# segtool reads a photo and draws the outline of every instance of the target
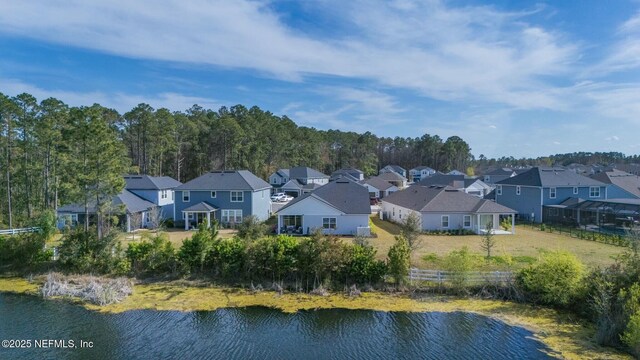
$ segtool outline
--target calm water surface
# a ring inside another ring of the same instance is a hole
[[[267,359],[550,359],[543,351],[548,349],[541,343],[533,339],[529,331],[482,316],[463,312],[451,313],[390,313],[374,311],[329,309],[286,314],[276,310],[258,307],[199,312],[137,310],[118,314],[101,314],[59,301],[46,301],[36,297],[0,293],[0,339],[32,339],[31,349],[12,349],[0,348],[0,359]],[[94,342],[93,348],[34,348],[35,339],[72,340],[77,347],[81,340]]]

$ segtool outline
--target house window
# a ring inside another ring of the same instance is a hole
[[[516,195],[521,195],[521,186],[517,185],[519,186],[516,186]]]
[[[502,195],[502,185],[497,185],[496,190],[496,195]]]
[[[573,187],[573,194],[576,195],[578,194],[578,187]]]
[[[231,191],[231,202],[243,202],[244,194],[242,191]]]
[[[392,216],[395,216],[395,206],[392,210]]]
[[[550,188],[549,192],[549,196],[551,199],[555,199],[556,197],[557,192],[555,187],[551,187],[553,188]]]
[[[163,190],[162,189],[160,198],[162,199],[166,199],[167,197],[167,190]]]
[[[402,215],[401,210],[400,208],[398,213],[399,215],[399,219],[402,219]]]
[[[333,218],[323,218],[323,229],[336,229],[336,218],[332,217]]]
[[[182,194],[182,198],[183,202],[189,202],[190,200],[190,191],[183,191]]]
[[[447,215],[443,215],[441,218],[441,227],[444,228],[448,228],[449,226],[449,216]]]
[[[237,209],[235,210],[222,210],[221,217],[221,222],[224,223],[241,223],[242,221],[243,216],[242,214],[242,210]]]
[[[217,196],[217,192],[215,191],[211,191],[211,198],[216,198]]]
[[[600,187],[590,187],[589,196],[592,197],[600,197]]]
[[[490,182],[490,176],[485,176],[484,178],[484,182]]]
[[[463,220],[463,227],[467,228],[471,227],[471,215],[464,215]]]

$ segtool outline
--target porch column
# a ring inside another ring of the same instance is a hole
[[[480,234],[481,229],[480,224],[480,214],[477,214],[476,217],[477,217],[476,228],[476,233],[479,234]]]
[[[276,233],[279,234],[281,233],[281,215],[277,215],[277,226]]]
[[[515,234],[515,214],[511,214],[511,233],[514,234]]]
[[[188,222],[189,216],[189,212],[183,212],[183,214],[185,222],[185,230],[189,230],[189,220]]]
[[[211,213],[209,212],[207,212],[207,227],[210,228],[211,226]]]
[[[129,214],[126,214],[127,229],[127,233],[128,232],[132,231],[130,229],[130,218]]]

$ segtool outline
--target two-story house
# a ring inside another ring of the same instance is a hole
[[[174,189],[182,184],[179,181],[167,176],[156,177],[147,175],[125,175],[125,189],[146,200],[158,206],[160,210],[160,217],[164,219],[173,218],[173,209],[175,198],[174,193]]]
[[[406,170],[398,165],[387,165],[379,170],[379,175],[386,173],[394,172],[406,178],[407,174]]]
[[[290,196],[297,197],[303,194],[313,191],[319,187],[325,185],[329,182],[330,177],[312,168],[299,166],[288,169],[280,169],[269,176],[269,182],[273,187],[275,192],[283,192]]]
[[[409,170],[409,179],[414,182],[417,182],[435,174],[436,174],[436,170],[426,166],[419,166]]]
[[[599,172],[592,175],[589,177],[602,182],[611,185],[608,191],[608,199],[631,198],[640,199],[640,176],[616,169],[610,169],[608,170]]]
[[[542,223],[543,206],[550,205],[558,205],[570,198],[592,199],[607,200],[608,185],[602,182],[562,168],[549,168],[535,167],[527,171],[496,183],[495,196],[496,202],[517,211],[520,219]]]
[[[483,182],[487,184],[492,185],[498,182],[509,178],[517,175],[516,171],[510,168],[498,168],[491,171],[486,172],[483,176]]]
[[[353,168],[343,168],[333,172],[330,177],[330,181],[334,181],[343,178],[356,182],[364,180],[364,174],[361,170]]]
[[[173,217],[175,224],[184,224],[185,230],[203,223],[210,224],[213,217],[224,226],[232,226],[241,222],[244,217],[253,215],[263,222],[270,216],[271,206],[270,196],[271,192],[271,185],[256,176],[248,170],[239,170],[235,171],[212,171],[175,188],[175,204]]]

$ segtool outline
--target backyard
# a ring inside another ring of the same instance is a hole
[[[542,251],[552,251],[563,250],[573,253],[586,265],[590,267],[605,266],[612,264],[615,256],[620,254],[625,248],[622,247],[569,237],[570,236],[545,232],[529,227],[517,226],[515,235],[495,235],[496,244],[492,251],[492,255],[498,256],[494,262],[499,264],[505,262],[504,255],[510,255],[514,267],[521,267],[535,260]],[[421,268],[435,268],[440,267],[443,257],[452,250],[458,250],[465,246],[473,253],[480,257],[486,254],[480,247],[481,239],[480,235],[453,236],[445,235],[420,235],[421,244],[412,260],[412,265]],[[372,216],[372,220],[377,234],[377,238],[370,239],[370,243],[377,249],[379,258],[385,258],[388,251],[395,241],[394,236],[400,233],[399,226]]]

